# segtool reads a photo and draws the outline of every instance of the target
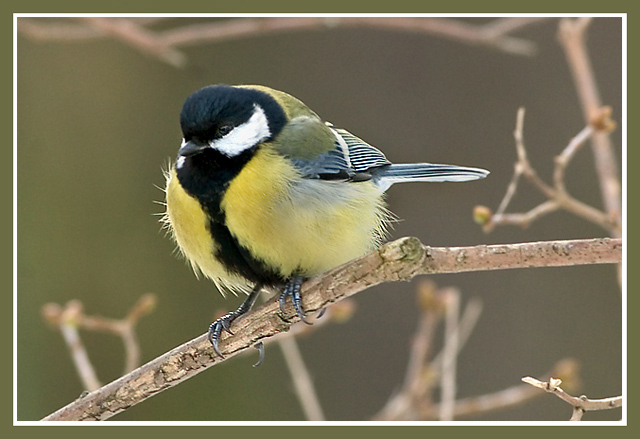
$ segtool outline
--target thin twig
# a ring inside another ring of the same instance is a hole
[[[460,399],[456,401],[454,412],[456,418],[473,415],[478,415],[515,406],[540,396],[540,393],[526,384],[519,384],[493,393]],[[578,382],[578,364],[573,360],[569,359],[565,359],[558,362],[553,368],[551,373],[546,374],[546,376],[556,375],[561,377],[568,382]]]
[[[101,31],[95,28],[89,26],[68,21],[47,20],[19,17],[17,21],[17,31],[22,35],[35,41],[41,42],[48,41],[63,42],[82,41],[102,38],[106,35]]]
[[[438,375],[442,375],[443,363],[443,352],[437,355],[430,362],[428,357],[431,353],[435,330],[443,315],[452,313],[446,309],[451,305],[450,294],[457,294],[457,290],[450,288],[437,289],[435,282],[427,279],[420,282],[417,289],[418,302],[421,312],[416,333],[413,339],[409,356],[407,369],[402,388],[392,396],[375,418],[379,420],[413,420],[420,419],[420,413],[432,406],[431,392],[437,383]],[[469,336],[478,319],[481,309],[480,301],[476,298],[470,300],[465,309],[461,318],[456,323],[456,329],[450,329],[449,334],[456,332],[457,347],[457,353],[459,353]],[[445,350],[449,349],[445,343]]]
[[[515,406],[541,396],[541,392],[526,384],[520,384],[502,390],[487,394],[459,399],[455,401],[453,409],[453,417],[457,419],[468,416],[475,416]],[[396,421],[417,420],[424,421],[437,420],[441,409],[439,404],[432,404],[421,401],[413,401],[413,406],[401,407],[385,407],[379,414],[374,417],[375,420]],[[552,371],[544,376],[548,377],[558,376],[567,382],[569,386],[576,387],[580,380],[578,374],[578,364],[573,359],[564,359],[555,364]],[[398,405],[398,400],[393,403]]]
[[[565,54],[572,73],[585,120],[588,125],[593,125],[593,121],[598,119],[602,103],[588,53],[586,42],[586,30],[592,21],[592,17],[581,17],[579,18],[565,18],[560,21],[558,37]],[[607,213],[617,224],[621,224],[621,186],[618,172],[618,162],[615,156],[612,143],[609,134],[610,129],[598,130],[592,137],[594,162],[603,200],[603,204]],[[612,236],[617,237],[621,236],[621,229],[613,229]]]
[[[482,311],[482,301],[478,298],[475,297],[468,300],[462,315],[459,320],[457,329],[458,343],[458,354],[465,345],[477,323]],[[431,362],[430,367],[436,370],[442,370],[443,364],[443,351],[434,356]]]
[[[401,389],[391,397],[385,406],[376,417],[380,419],[398,419],[401,413],[405,419],[411,419],[417,417],[417,405],[432,405],[431,391],[436,378],[429,368],[428,363],[437,327],[442,318],[445,307],[445,303],[443,295],[434,282],[427,278],[419,283],[417,290],[418,304],[421,311],[420,317],[410,350],[404,381]]]
[[[443,373],[443,353],[446,348],[430,361],[428,359],[436,327],[448,303],[446,299],[447,288],[436,291],[436,286],[434,282],[428,280],[420,283],[418,290],[422,313],[410,352],[407,371],[401,390],[393,395],[374,419],[379,420],[423,420],[422,416],[426,412],[432,413],[434,405],[431,399],[431,392],[438,382],[438,375]],[[461,351],[478,320],[482,308],[481,301],[474,297],[468,303],[456,326],[457,338],[457,354]],[[456,416],[458,401],[454,405],[445,410],[452,410],[452,416]],[[440,409],[434,414],[440,416]]]
[[[521,167],[521,173],[548,198],[553,199],[555,195],[553,189],[540,179],[536,172],[530,163],[528,157],[524,142],[524,122],[525,110],[522,106],[518,111],[517,115],[516,128],[514,131],[514,136],[518,159],[518,163]]]
[[[456,394],[456,387],[457,381],[456,377],[459,340],[459,316],[460,292],[454,288],[450,288],[446,290],[445,299],[446,303],[444,324],[445,322],[445,329],[444,346],[442,351],[441,384],[441,400],[439,414],[439,420],[444,421],[452,421],[454,417],[454,410]]]
[[[482,25],[445,18],[421,17],[335,16],[319,17],[286,16],[282,17],[245,17],[179,26],[163,31],[152,31],[144,26],[153,24],[156,20],[144,20],[139,17],[124,18],[82,17],[89,25],[76,25],[62,21],[47,22],[21,17],[19,21],[18,32],[36,40],[73,41],[98,38],[111,35],[139,50],[177,67],[184,66],[186,58],[178,48],[250,37],[259,37],[274,33],[328,29],[339,27],[366,27],[427,34],[448,38],[462,43],[488,46],[514,55],[533,56],[537,50],[535,42],[507,35],[524,27],[553,18],[549,17],[514,17],[498,18]]]
[[[443,310],[445,306],[442,296],[438,290],[436,284],[431,279],[427,279],[420,282],[417,288],[418,300],[421,311],[420,317],[415,335],[412,343],[403,385],[400,394],[418,394],[419,399],[424,399],[425,387],[421,385],[424,377],[424,369],[432,350],[432,346],[436,328],[441,319]]]
[[[291,337],[278,337],[278,344],[282,352],[285,363],[289,371],[292,381],[295,393],[301,406],[307,420],[312,421],[325,421],[325,416],[308,368],[305,363],[297,342],[293,333],[296,331],[290,331]],[[314,330],[326,323],[334,320],[334,311],[340,308],[340,304],[335,304],[328,309],[323,320],[315,320],[313,325],[305,325],[306,328],[313,328]],[[303,327],[297,324],[298,329]],[[348,306],[347,302],[341,302]]]
[[[496,214],[491,216],[490,228],[495,227],[495,225],[513,225],[525,228],[529,226],[530,224],[546,215],[558,210],[560,206],[554,201],[548,200],[526,212],[522,213]],[[485,227],[485,231],[489,229],[489,227]]]
[[[297,343],[295,338],[287,337],[279,340],[279,345],[290,369],[292,380],[296,390],[296,394],[308,421],[325,421],[325,416],[320,404],[318,396],[314,386],[313,381],[305,364]]]
[[[125,361],[124,374],[128,373],[135,369],[140,363],[140,350],[135,331],[135,327],[141,317],[150,312],[155,305],[156,300],[153,294],[145,294],[137,301],[124,319],[120,320],[105,318],[101,316],[92,316],[84,314],[82,304],[76,300],[70,301],[64,308],[54,303],[45,304],[42,309],[45,319],[51,324],[60,328],[71,352],[82,380],[88,390],[94,390],[101,387],[96,378],[88,380],[95,373],[82,344],[78,333],[77,328],[93,331],[110,333],[118,336],[123,340],[125,351]],[[76,358],[77,352],[81,347],[84,360]]]
[[[566,188],[564,183],[565,171],[569,163],[577,152],[579,151],[589,137],[593,134],[593,130],[592,126],[588,125],[573,138],[571,140],[565,149],[559,155],[555,157],[554,182],[556,189],[566,194]]]
[[[550,186],[543,181],[529,162],[523,138],[524,108],[518,110],[514,136],[517,154],[517,161],[514,167],[514,173],[503,199],[494,215],[486,206],[476,206],[473,215],[487,233],[498,225],[518,225],[525,228],[534,221],[556,210],[563,209],[600,226],[611,233],[621,230],[621,224],[616,222],[612,216],[572,197],[567,191],[564,181],[565,169],[584,141],[594,135],[597,129],[610,129],[614,124],[610,119],[611,107],[602,107],[597,117],[597,122],[584,128],[579,134],[574,137],[555,160],[554,179],[554,185]],[[539,190],[548,199],[525,213],[504,213],[516,192],[522,175]]]
[[[148,30],[143,26],[134,21],[121,18],[110,18],[91,16],[93,17],[82,17],[82,19],[92,26],[136,48],[140,51],[151,55],[175,67],[180,68],[185,66],[187,59],[185,55],[170,45],[164,44],[163,40],[158,38],[154,32]]]
[[[522,381],[547,392],[552,393],[571,405],[574,409],[570,421],[578,421],[582,419],[582,415],[587,411],[603,410],[617,408],[622,406],[622,396],[599,399],[590,399],[583,395],[579,397],[571,396],[558,386],[562,383],[562,379],[551,378],[547,381],[541,381],[531,377],[523,377]]]
[[[483,26],[483,31],[489,39],[494,39],[520,30],[531,25],[554,19],[553,17],[529,16],[523,16],[519,17],[506,17],[493,20]]]
[[[382,282],[408,280],[420,274],[449,273],[531,267],[542,267],[621,262],[622,255],[622,239],[603,238],[586,240],[553,241],[529,243],[442,248],[425,246],[416,238],[407,237],[391,242],[370,253],[309,280],[302,285],[302,306],[308,312],[314,312]],[[219,347],[226,359],[221,358],[215,354],[205,334],[177,347],[128,374],[77,400],[44,418],[44,420],[104,420],[166,389],[174,386],[214,365],[231,358],[261,342],[287,331],[299,318],[290,305],[284,314],[280,312],[278,301],[275,297],[233,323],[233,335],[223,334]]]
[[[79,306],[77,310],[73,310],[74,306],[69,307],[64,311],[64,315],[60,324],[60,329],[66,343],[69,348],[76,369],[85,389],[90,392],[96,390],[102,386],[97,377],[95,370],[89,358],[83,343],[78,333],[75,316],[70,315],[75,311],[80,312],[80,305],[78,301],[74,303]]]
[[[522,39],[508,36],[504,30],[497,22],[501,23],[503,19],[498,19],[488,24],[479,25],[448,18],[397,17],[380,18],[376,17],[342,17],[339,22],[345,24],[365,25],[378,28],[385,27],[390,29],[424,33],[441,36],[464,43],[491,47],[514,55],[533,56],[537,50],[535,43]],[[511,32],[519,28],[532,23],[519,21],[510,23]]]
[[[508,186],[504,196],[499,206],[494,215],[498,216],[503,214],[510,203],[517,190],[518,184],[523,172],[522,164],[519,161],[514,164],[514,172],[511,180]]]

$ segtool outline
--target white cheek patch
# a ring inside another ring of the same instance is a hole
[[[236,127],[224,137],[212,141],[208,146],[219,151],[229,157],[233,157],[252,147],[258,143],[268,138],[271,134],[266,116],[263,109],[259,105],[255,104],[253,113],[248,121]]]
[[[180,168],[184,165],[185,159],[185,157],[183,156],[179,156],[176,163],[176,168]]]

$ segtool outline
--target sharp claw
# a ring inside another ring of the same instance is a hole
[[[262,342],[256,343],[253,347],[259,351],[259,357],[258,362],[253,365],[253,367],[257,367],[261,365],[263,363],[265,356],[265,351],[264,346]]]
[[[216,353],[219,357],[223,359],[225,358],[220,351],[218,347],[218,343],[217,340],[214,344],[213,342],[213,348]]]
[[[219,349],[219,341],[222,328],[222,322],[221,324],[220,319],[211,324],[208,331],[208,339],[212,345],[214,350],[216,354],[222,358],[224,358]]]
[[[302,301],[300,292],[301,284],[298,282],[296,282],[293,287],[292,299],[292,303],[297,314],[300,318],[305,324],[312,325],[306,320],[304,311],[302,308]]]
[[[316,319],[318,319],[322,317],[325,313],[327,308],[325,307],[321,309],[318,313],[316,317]]]
[[[222,358],[224,358],[219,349],[219,343],[221,334],[223,330],[231,334],[233,334],[230,328],[231,323],[237,318],[245,314],[250,310],[258,295],[262,287],[262,284],[256,284],[254,288],[247,298],[236,311],[229,313],[218,319],[209,326],[208,335],[208,339],[212,345],[216,354]]]
[[[312,325],[313,324],[306,320],[304,311],[303,310],[301,306],[301,302],[298,302],[294,304],[295,311],[301,320],[301,321],[308,325]]]
[[[305,323],[311,325],[310,321],[307,321],[305,317],[305,313],[302,307],[302,301],[300,291],[303,278],[299,276],[295,276],[287,283],[283,291],[280,296],[279,300],[281,312],[285,313],[284,312],[287,297],[290,297],[293,306],[296,313],[301,320]]]
[[[229,334],[233,334],[230,329],[230,325],[233,320],[237,317],[236,313],[231,312],[225,315],[211,324],[209,328],[208,334],[208,338],[212,345],[216,354],[222,358],[224,358],[219,349],[219,343],[221,334],[223,330],[229,333]]]

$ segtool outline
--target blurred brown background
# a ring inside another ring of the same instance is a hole
[[[524,137],[532,164],[546,181],[551,181],[553,159],[585,125],[566,59],[557,41],[558,19],[550,19],[519,30],[514,36],[534,42],[538,52],[530,58],[432,35],[379,28],[339,26],[232,39],[185,48],[188,65],[179,70],[109,37],[67,42],[37,41],[18,33],[18,420],[37,420],[77,398],[83,390],[61,336],[41,319],[43,304],[81,299],[87,313],[122,317],[142,294],[152,292],[159,298],[155,311],[140,322],[137,330],[145,362],[204,332],[218,309],[235,309],[241,298],[222,298],[210,281],[197,280],[186,264],[173,253],[174,245],[164,234],[154,214],[162,212],[162,169],[175,155],[181,139],[177,118],[183,101],[193,90],[212,83],[257,83],[284,90],[301,99],[324,118],[377,146],[394,162],[427,161],[484,167],[492,172],[486,180],[461,184],[410,184],[394,186],[388,193],[389,208],[401,218],[392,231],[393,239],[410,234],[435,247],[606,236],[602,229],[563,211],[550,215],[524,230],[505,226],[485,235],[470,214],[477,203],[497,208],[511,178],[516,154],[512,135],[518,106],[526,107]],[[581,363],[582,393],[594,398],[620,395],[622,386],[621,298],[613,266],[586,266],[432,276],[439,285],[460,287],[464,304],[469,297],[481,298],[485,310],[458,360],[457,391],[460,397],[487,394],[518,384],[522,375],[543,376],[560,358],[573,357]],[[356,296],[357,311],[347,323],[327,326],[298,341],[329,420],[366,420],[374,416],[403,381],[411,338],[417,325],[416,281],[379,286]],[[111,419],[116,420],[304,420],[278,347],[268,346],[264,365],[254,369],[255,353],[228,361]],[[604,103],[612,106],[618,120],[622,110],[622,39],[620,18],[596,18],[588,29],[589,50]],[[559,399],[546,395],[518,407],[465,419],[476,420],[568,420],[572,409]],[[110,382],[122,373],[123,351],[120,340],[109,335],[81,332],[101,381]],[[577,198],[599,208],[602,203],[590,148],[582,150],[567,170],[567,188]],[[523,182],[509,211],[525,211],[544,200],[538,192]],[[156,31],[213,19],[166,19],[150,27]],[[586,414],[588,420],[617,420],[622,415],[619,409]],[[621,158],[621,129],[611,135]],[[474,25],[489,22],[492,18],[459,18]],[[56,19],[36,19],[43,25]]]

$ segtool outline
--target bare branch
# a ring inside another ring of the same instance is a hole
[[[407,394],[418,395],[419,399],[424,399],[424,395],[426,391],[426,386],[420,386],[424,381],[424,368],[427,363],[429,357],[432,353],[432,345],[436,327],[442,316],[445,305],[442,299],[442,295],[437,291],[435,282],[427,278],[419,283],[417,288],[418,300],[420,306],[421,312],[417,330],[413,340],[409,357],[407,369],[402,389],[398,395]]]
[[[81,18],[91,25],[107,34],[123,41],[142,52],[152,55],[173,66],[179,68],[185,65],[187,60],[185,55],[169,45],[163,44],[162,40],[157,38],[154,32],[148,30],[134,21],[120,18],[109,18],[92,16]]]
[[[305,364],[297,343],[294,337],[279,339],[279,344],[286,362],[290,369],[292,381],[302,408],[308,421],[325,421],[325,416],[319,401],[317,394],[313,385],[313,381]]]
[[[422,311],[411,347],[407,370],[402,388],[391,397],[380,412],[373,418],[379,420],[421,420],[423,412],[432,410],[433,404],[431,392],[438,383],[438,378],[440,374],[443,389],[446,381],[449,386],[451,377],[444,378],[454,355],[458,354],[467,340],[481,312],[481,301],[475,297],[469,300],[461,318],[454,322],[456,326],[448,328],[445,335],[445,344],[441,353],[430,359],[435,330],[439,321],[445,316],[453,317],[457,313],[451,309],[457,306],[456,302],[460,292],[453,287],[437,289],[435,282],[427,279],[420,282],[417,288],[418,304]],[[443,400],[438,411],[434,415],[441,419],[451,419],[454,413],[456,403],[454,398],[455,392],[450,392],[445,399],[443,390]],[[445,360],[445,353],[450,358]]]
[[[290,17],[244,18],[212,23],[204,23],[186,26],[163,32],[163,38],[166,43],[177,46],[184,46],[225,40],[235,38],[264,35],[271,33],[355,26],[390,29],[441,36],[465,43],[491,46],[512,54],[531,56],[537,51],[533,42],[505,35],[507,33],[548,18],[544,17],[528,20],[508,18],[495,20],[486,25],[477,25],[456,20],[443,18],[405,17],[347,17]]]
[[[593,134],[593,128],[589,125],[588,125],[570,141],[566,148],[559,155],[555,157],[554,184],[557,190],[566,193],[566,188],[564,182],[564,177],[565,171],[569,163],[574,156],[584,144],[587,139]]]
[[[496,214],[491,216],[491,221],[484,226],[485,231],[489,230],[497,225],[513,225],[525,228],[529,226],[533,222],[548,214],[558,210],[560,208],[556,202],[550,200],[549,199],[528,211],[523,213]]]
[[[513,386],[503,390],[492,393],[479,396],[465,398],[456,401],[455,412],[456,418],[472,415],[476,415],[480,414],[512,407],[540,396],[539,392],[527,385],[522,384]],[[575,360],[569,359],[564,359],[555,364],[552,371],[545,376],[549,377],[553,375],[562,377],[566,382],[570,383],[579,381],[578,370],[578,365]]]
[[[602,103],[586,46],[586,30],[592,21],[592,17],[581,17],[579,18],[565,18],[560,21],[558,37],[572,72],[575,84],[582,107],[585,120],[588,125],[593,125],[593,121],[598,119]],[[617,224],[621,224],[621,186],[618,174],[618,163],[615,156],[612,143],[608,133],[611,129],[599,129],[592,137],[592,142],[596,171],[600,185],[605,211]],[[621,229],[612,230],[613,236],[617,237],[621,236]]]
[[[444,345],[442,353],[442,368],[440,369],[441,381],[441,400],[439,414],[439,420],[444,421],[452,421],[454,418],[454,410],[457,387],[457,361],[459,349],[459,325],[460,291],[454,288],[449,288],[446,293],[445,299],[447,303],[445,310],[445,332]]]
[[[459,399],[455,401],[453,408],[453,416],[457,419],[467,416],[478,415],[511,407],[541,396],[541,392],[525,384],[520,384],[502,390],[487,394]],[[438,419],[441,408],[439,404],[431,404],[427,401],[413,401],[413,405],[402,404],[405,402],[394,398],[379,414],[374,417],[375,420],[396,421],[419,420],[426,421]],[[571,385],[579,382],[578,365],[576,361],[571,359],[563,359],[556,364],[550,373],[546,374],[547,377],[558,376]]]
[[[501,50],[511,54],[531,56],[536,53],[536,45],[530,41],[508,36],[505,33],[527,25],[533,22],[516,21],[512,22],[508,19],[498,19],[484,25],[478,25],[447,18],[396,17],[380,18],[376,17],[344,17],[339,19],[341,24],[349,24],[362,25],[380,28],[384,28],[437,35],[468,44],[483,45]]]
[[[344,16],[310,17],[286,16],[282,17],[252,17],[238,18],[186,25],[163,31],[154,31],[144,27],[154,23],[158,19],[91,17],[83,17],[85,25],[57,21],[51,22],[21,18],[18,27],[20,33],[36,40],[73,41],[97,38],[111,35],[139,50],[177,67],[183,67],[187,59],[177,48],[242,38],[255,37],[276,33],[345,27],[366,27],[427,34],[448,38],[462,43],[486,46],[516,55],[531,56],[538,50],[534,42],[506,35],[525,27],[552,18],[548,17],[515,17],[499,18],[481,25],[445,18],[413,17],[364,17]]]
[[[497,38],[519,30],[528,26],[555,18],[549,17],[521,16],[523,17],[506,17],[493,20],[484,26],[484,33],[489,36],[486,38]]]
[[[101,384],[97,377],[95,370],[89,358],[83,343],[78,333],[78,321],[82,313],[82,304],[78,301],[71,301],[65,309],[60,309],[60,316],[59,327],[63,335],[65,341],[70,351],[73,361],[84,387],[88,391],[93,391],[99,388]],[[48,311],[50,312],[54,309],[49,307]]]
[[[582,419],[582,415],[587,411],[603,410],[608,409],[617,408],[622,406],[622,396],[613,397],[601,399],[590,399],[583,395],[579,397],[571,396],[558,386],[562,383],[562,379],[551,378],[547,381],[541,381],[531,377],[523,377],[522,381],[533,386],[554,394],[572,406],[574,410],[570,419],[572,421],[578,421]]]
[[[597,239],[443,248],[424,246],[417,238],[407,237],[386,244],[375,251],[309,280],[302,287],[304,310],[313,312],[382,282],[408,280],[420,274],[447,273],[532,267],[541,267],[620,262],[622,257],[622,243],[620,239],[601,238]],[[279,310],[278,301],[275,297],[233,323],[234,336],[224,333],[219,346],[226,359],[216,356],[205,334],[198,337],[176,348],[48,416],[43,420],[104,420],[136,404],[201,372],[207,368],[232,357],[260,342],[287,331],[299,320],[290,305],[284,316]]]
[[[50,41],[68,42],[71,41],[96,39],[104,37],[104,33],[97,29],[92,27],[68,21],[51,21],[47,20],[46,24],[41,20],[19,17],[17,29],[20,34],[39,42]]]
[[[124,373],[130,372],[140,364],[140,351],[135,332],[135,326],[140,318],[151,311],[155,305],[156,299],[153,294],[145,294],[137,301],[124,319],[120,320],[105,318],[101,316],[92,316],[84,314],[82,304],[76,300],[70,301],[63,309],[60,305],[53,303],[45,304],[42,309],[45,319],[51,324],[60,328],[69,348],[81,378],[87,390],[96,390],[100,385],[79,336],[77,328],[100,332],[106,332],[117,335],[122,338],[125,349],[125,364]]]
[[[480,299],[476,298],[470,298],[458,323],[458,352],[460,352],[466,343],[479,318],[482,311],[482,303]],[[441,370],[443,366],[443,352],[439,352],[433,359],[430,366],[437,370]]]
[[[613,216],[586,204],[574,198],[567,192],[564,180],[565,170],[571,160],[584,142],[600,130],[612,129],[615,124],[610,118],[611,112],[611,107],[602,107],[594,117],[592,124],[585,127],[579,134],[574,137],[559,155],[555,158],[554,185],[550,186],[541,180],[529,162],[523,138],[524,107],[518,110],[514,136],[518,160],[514,166],[514,174],[505,194],[495,214],[491,213],[490,209],[484,206],[476,206],[474,210],[474,217],[487,233],[496,226],[508,224],[526,227],[532,222],[556,210],[563,209],[600,226],[614,235],[621,231],[621,225]],[[525,213],[504,213],[516,192],[522,175],[549,199]]]

